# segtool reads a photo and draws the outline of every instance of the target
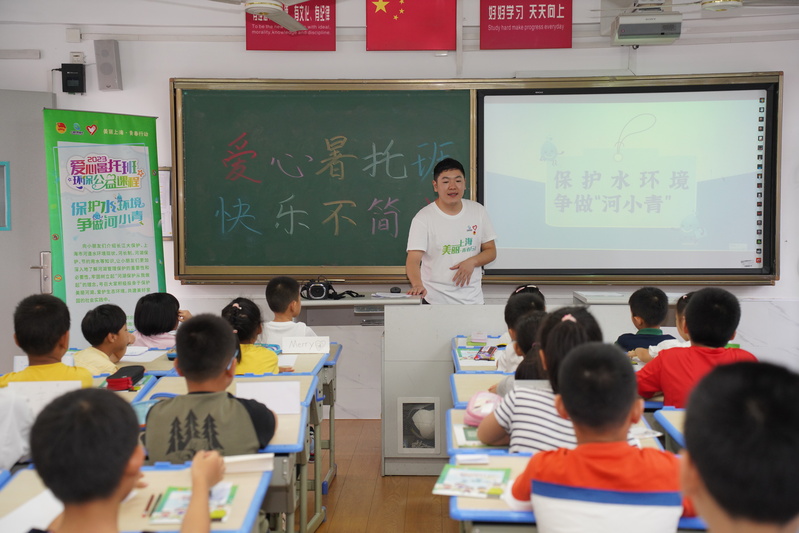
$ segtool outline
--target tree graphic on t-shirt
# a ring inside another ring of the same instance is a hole
[[[194,410],[189,410],[185,420],[185,438],[180,447],[181,449],[185,449],[190,441],[194,438],[200,437],[197,418],[193,411]]]
[[[206,416],[203,425],[203,435],[207,441],[210,449],[215,450],[223,449],[224,448],[218,439],[218,432],[214,418],[210,414]]]
[[[181,425],[179,420],[177,417],[173,419],[173,421],[171,425],[169,437],[169,446],[166,453],[169,454],[183,448],[182,441],[183,441],[181,433]]]

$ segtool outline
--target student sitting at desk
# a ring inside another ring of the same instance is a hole
[[[25,297],[17,306],[14,313],[14,337],[16,344],[27,354],[29,366],[18,372],[12,372],[0,377],[0,387],[4,387],[13,381],[59,381],[80,380],[83,387],[91,387],[93,383],[92,376],[86,369],[67,366],[60,361],[69,347],[70,314],[66,304],[55,296],[42,294]]]
[[[79,351],[74,354],[75,366],[85,368],[94,376],[102,374],[114,374],[118,369],[116,363],[120,361],[125,354],[128,345],[134,341],[133,336],[127,331],[127,317],[125,313],[120,307],[110,304],[103,304],[87,312],[81,323],[81,330],[90,347]]]
[[[282,346],[284,337],[316,337],[316,333],[303,322],[295,322],[294,319],[299,315],[301,308],[300,285],[294,278],[283,276],[278,276],[269,281],[265,290],[265,294],[268,306],[273,312],[275,316],[274,320],[266,323],[264,336],[266,343]]]
[[[497,358],[497,370],[501,372],[513,372],[522,361],[524,350],[520,355],[514,348],[516,337],[515,325],[521,317],[532,311],[545,311],[545,298],[535,285],[523,285],[518,287],[508,299],[504,311],[504,318],[508,331],[501,336],[497,343],[499,345],[506,344],[506,349],[500,352]]]
[[[765,363],[737,363],[716,368],[698,383],[691,395],[686,413],[684,432],[686,447],[682,460],[682,481],[684,491],[694,502],[699,515],[705,520],[711,532],[741,531],[766,533],[775,532],[794,533],[799,530],[799,500],[796,487],[799,476],[799,375],[776,365]]]
[[[489,388],[489,392],[494,392],[504,397],[514,386],[516,380],[546,380],[548,376],[540,357],[537,336],[539,327],[547,316],[544,311],[534,310],[522,315],[516,322],[515,329],[515,341],[512,345],[508,345],[504,351],[513,349],[518,357],[522,358],[515,371],[514,375],[506,376],[497,384]]]
[[[565,307],[550,313],[543,322],[539,331],[539,355],[548,374],[552,390],[531,389],[516,384],[491,413],[482,420],[478,428],[478,437],[484,444],[495,445],[510,444],[509,452],[531,452],[576,446],[576,439],[571,422],[560,417],[554,406],[554,398],[559,389],[558,369],[571,349],[586,342],[602,340],[602,333],[594,317],[582,307]]]
[[[134,313],[134,324],[135,328],[133,345],[159,349],[169,349],[175,347],[175,331],[180,323],[186,321],[192,316],[189,311],[179,309],[180,305],[176,297],[168,293],[151,293],[139,298]]]
[[[664,334],[660,328],[668,313],[668,297],[662,290],[656,287],[643,287],[633,292],[628,301],[631,312],[631,320],[638,331],[634,334],[621,334],[615,342],[625,351],[628,352],[637,348],[647,348],[651,345],[655,345],[665,340],[674,339],[672,335]]]
[[[235,299],[222,310],[222,317],[230,323],[239,340],[241,357],[236,370],[236,375],[251,374],[276,374],[280,371],[285,372],[294,371],[291,367],[278,368],[278,355],[272,350],[255,344],[258,337],[263,331],[263,322],[260,308],[251,300],[239,297]]]
[[[126,401],[113,393],[102,389],[85,389],[67,393],[48,405],[37,418],[31,431],[31,450],[36,469],[43,482],[64,505],[64,511],[49,529],[48,533],[118,533],[119,507],[140,479],[144,452],[138,441],[139,429],[135,413]],[[193,458],[191,469],[192,485],[191,499],[180,532],[201,533],[210,531],[209,502],[209,490],[223,478],[224,462],[217,452],[200,451]],[[35,529],[29,533],[46,533]]]
[[[677,301],[675,308],[675,320],[677,331],[682,340],[674,339],[668,339],[647,348],[637,348],[628,352],[628,356],[635,358],[642,362],[647,363],[657,356],[661,351],[677,347],[686,347],[690,346],[690,339],[685,329],[685,310],[694,292],[690,292],[681,296]]]
[[[690,391],[701,378],[716,366],[741,361],[757,361],[756,357],[747,351],[736,348],[725,348],[726,344],[733,339],[740,319],[740,306],[736,297],[724,289],[716,288],[704,288],[693,294],[685,310],[685,329],[691,341],[691,346],[686,348],[672,348],[662,352],[637,373],[638,391],[642,397],[648,398],[661,391],[664,396],[664,405],[673,406],[681,408],[685,406]]]
[[[563,419],[571,419],[577,439],[577,448],[538,452],[532,457],[524,471],[512,484],[511,507],[528,508],[535,483],[547,483],[569,487],[628,493],[647,492],[679,492],[679,459],[671,453],[655,449],[630,446],[626,441],[629,428],[640,420],[643,412],[643,401],[637,397],[635,373],[626,356],[618,347],[600,343],[586,343],[572,350],[562,363],[559,370],[559,393],[555,398],[556,409]],[[581,531],[606,531],[604,518],[615,519],[620,511],[616,505],[608,505],[606,509],[597,509],[594,502],[569,499],[565,503],[532,494],[532,505],[542,526],[549,525],[548,531],[574,531],[580,520],[589,517]],[[674,531],[682,510],[678,501],[659,518],[673,519]],[[630,531],[654,531],[643,524],[630,524]],[[650,504],[646,512],[653,514],[658,513],[659,505]],[[564,512],[569,505],[569,512],[551,513],[553,505],[560,505],[559,510]],[[686,507],[686,516],[694,512],[688,501]]]
[[[199,450],[215,449],[226,455],[238,455],[254,453],[268,444],[275,432],[277,418],[266,406],[254,400],[236,398],[225,390],[235,377],[238,352],[238,341],[229,323],[220,317],[202,313],[185,322],[177,332],[177,356],[175,363],[178,373],[186,378],[188,394],[162,401],[152,407],[147,416],[144,436],[150,462],[165,461],[180,463],[190,459]]]

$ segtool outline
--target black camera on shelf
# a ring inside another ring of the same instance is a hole
[[[336,299],[337,293],[330,282],[323,278],[319,278],[316,280],[310,280],[301,287],[300,293],[303,298],[313,300]]]

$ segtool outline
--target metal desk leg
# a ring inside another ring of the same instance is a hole
[[[329,405],[329,440],[322,440],[322,448],[329,450],[329,469],[325,476],[322,485],[322,494],[327,495],[329,487],[337,473],[337,465],[335,461],[335,411],[336,389],[336,366],[331,366],[323,368],[323,391],[325,398],[322,405]]]
[[[297,467],[298,454],[275,455],[275,464],[271,481],[262,508],[270,517],[270,525],[275,533],[285,533],[293,530],[295,512],[297,505]],[[286,522],[284,525],[282,517],[285,513]]]
[[[314,438],[314,452],[315,456],[314,467],[314,485],[313,489],[314,495],[314,516],[308,521],[307,528],[307,532],[314,532],[326,518],[326,510],[322,505],[322,473],[321,456],[322,450],[321,443],[321,439]],[[321,426],[317,423],[314,427],[315,435],[321,435]]]
[[[307,533],[307,493],[308,489],[307,462],[307,454],[305,454],[300,469],[299,476],[300,480],[299,487],[299,513],[300,517],[299,524],[299,533]],[[290,523],[291,530],[293,531],[294,523],[293,519]]]

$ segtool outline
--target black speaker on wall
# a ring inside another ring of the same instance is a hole
[[[122,90],[122,83],[118,42],[115,40],[95,40],[94,43],[96,58],[98,77],[98,83],[100,91],[107,91]]]

